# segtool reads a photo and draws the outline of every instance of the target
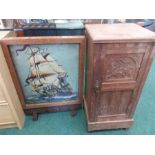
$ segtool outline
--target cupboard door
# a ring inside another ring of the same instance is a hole
[[[129,117],[130,110],[133,105],[136,98],[139,86],[147,60],[149,53],[149,51],[152,47],[151,43],[110,43],[108,44],[96,44],[94,50],[94,67],[93,88],[94,100],[95,114],[93,115],[95,120],[100,121],[113,120],[117,120],[125,119]]]

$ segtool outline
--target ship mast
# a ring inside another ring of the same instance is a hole
[[[41,85],[42,85],[42,82],[40,80],[39,67],[38,68],[39,62],[36,62],[35,59],[35,55],[38,53],[39,49],[35,52],[34,53],[30,46],[29,45],[30,51],[31,49],[31,54],[33,58],[34,64],[36,71],[38,79]],[[35,81],[34,82],[35,84]]]

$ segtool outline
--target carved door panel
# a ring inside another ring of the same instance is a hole
[[[94,52],[94,76],[93,80],[94,84],[94,103],[95,111],[94,118],[98,121],[123,119],[128,118],[129,108],[133,103],[133,99],[136,95],[135,94],[138,88],[141,77],[147,61],[148,53],[150,52],[146,52],[151,48],[151,44],[145,43],[118,43],[112,44],[96,44]]]

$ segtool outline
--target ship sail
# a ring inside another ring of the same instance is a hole
[[[40,54],[35,54],[31,56],[29,60],[30,66],[32,66],[38,63],[45,62],[47,61],[41,56],[43,55]]]
[[[59,74],[56,72],[55,71],[52,67],[50,67],[48,63],[41,63],[43,64],[39,64],[38,66],[35,65],[31,67],[31,72],[32,76],[38,76],[38,73],[40,77],[44,77],[42,76],[46,75],[44,76],[49,75]],[[38,72],[39,69],[39,74]]]
[[[32,76],[36,76],[37,75],[37,71],[36,66],[36,64],[39,69],[39,72],[40,76],[44,75],[59,74],[64,75],[66,73],[62,67],[55,63],[57,62],[50,56],[47,56],[47,57],[45,60],[41,54],[35,54],[33,57],[32,55],[29,61],[30,61],[30,66],[32,74]]]
[[[49,63],[49,66],[54,69],[55,72],[62,74],[66,73],[65,72],[61,66],[57,65],[56,61],[49,55],[46,57],[46,59]]]

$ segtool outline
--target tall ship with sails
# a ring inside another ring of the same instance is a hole
[[[32,96],[27,98],[27,102],[33,102],[44,101],[42,102],[51,101],[56,101],[73,99],[77,96],[76,95],[73,91],[71,86],[67,81],[68,76],[66,71],[64,70],[62,66],[58,64],[54,58],[48,53],[46,52],[42,49],[38,47],[39,48],[32,48],[32,47],[28,45],[24,47],[24,49],[29,48],[30,54],[29,58],[28,56],[29,71],[28,75],[25,81],[25,87],[31,85],[32,91],[33,92]],[[23,50],[19,49],[21,50],[16,50],[16,52],[22,51]]]

